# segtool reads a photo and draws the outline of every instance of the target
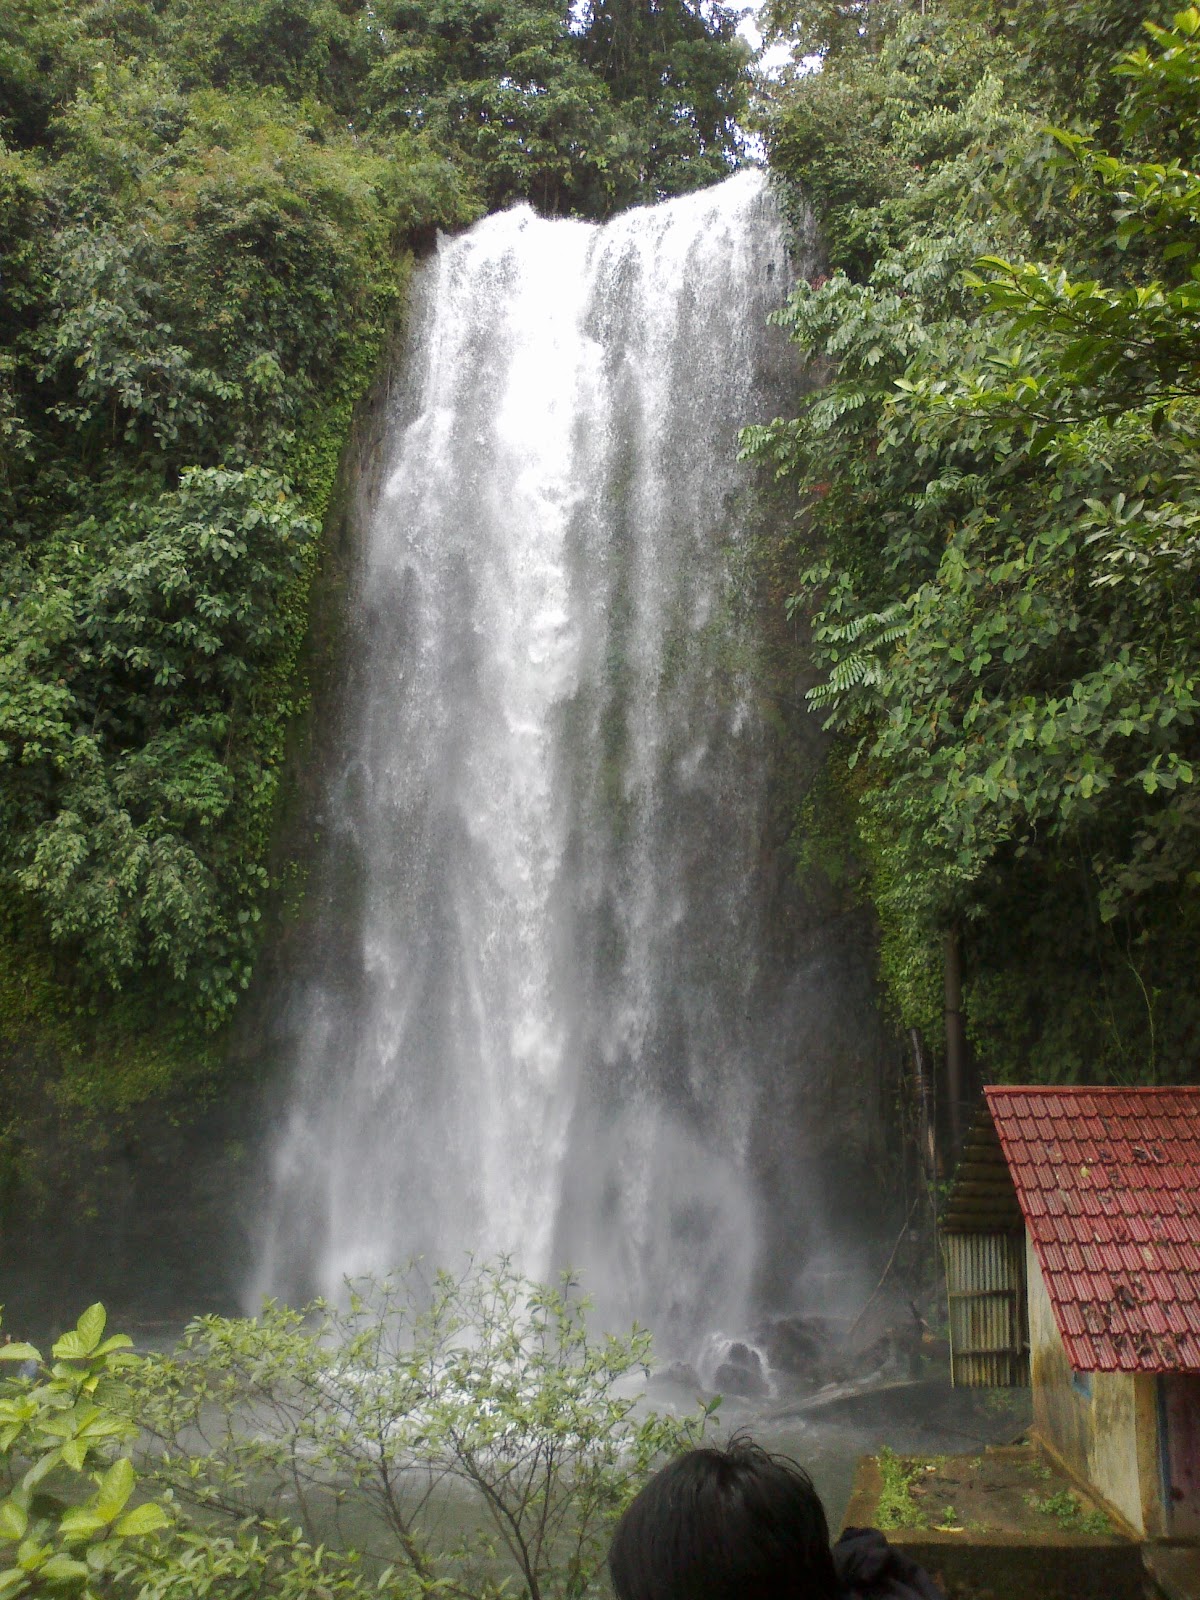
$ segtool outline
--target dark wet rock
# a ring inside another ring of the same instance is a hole
[[[834,1367],[844,1365],[843,1328],[823,1318],[795,1316],[776,1319],[762,1328],[761,1339],[769,1363],[772,1369],[809,1382],[824,1383],[834,1377]]]
[[[769,1359],[773,1367],[795,1375],[808,1376],[821,1362],[826,1353],[827,1341],[813,1320],[799,1317],[778,1319],[765,1330],[765,1341]]]
[[[857,1323],[832,1318],[806,1317],[778,1318],[758,1329],[759,1340],[772,1370],[789,1380],[789,1385],[816,1390],[831,1384],[842,1385],[889,1377],[913,1380],[930,1375],[938,1366],[925,1323],[911,1315],[874,1316]]]
[[[860,1350],[855,1353],[851,1365],[860,1374],[872,1373],[888,1367],[895,1355],[897,1340],[891,1333],[885,1333]]]
[[[762,1360],[757,1350],[741,1342],[734,1342],[728,1348],[725,1359],[717,1369],[714,1378],[714,1386],[719,1393],[744,1398],[758,1398],[766,1395],[771,1391],[764,1372]]]

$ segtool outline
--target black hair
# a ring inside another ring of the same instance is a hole
[[[618,1600],[833,1600],[839,1594],[824,1509],[808,1474],[791,1459],[772,1455],[745,1438],[734,1438],[725,1449],[695,1449],[673,1460],[648,1482],[618,1522],[609,1553],[609,1569]]]

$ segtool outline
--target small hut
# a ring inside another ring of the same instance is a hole
[[[952,1381],[964,1385],[1032,1384],[1035,1431],[1046,1450],[1142,1536],[1200,1538],[1200,1089],[990,1088],[971,1133],[941,1221],[949,1293]]]

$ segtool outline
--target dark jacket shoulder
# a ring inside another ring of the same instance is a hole
[[[946,1600],[943,1594],[926,1571],[909,1557],[889,1544],[883,1534],[875,1529],[846,1528],[833,1548],[833,1560],[844,1600]]]

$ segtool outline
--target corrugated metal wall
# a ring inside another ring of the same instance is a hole
[[[1011,1233],[946,1233],[944,1239],[948,1295],[952,1385],[974,1387],[1029,1386],[1028,1324],[1023,1236]]]

